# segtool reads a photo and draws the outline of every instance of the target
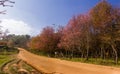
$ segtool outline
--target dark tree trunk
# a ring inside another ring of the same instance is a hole
[[[115,53],[115,64],[118,64],[118,55],[117,50],[116,50],[114,45],[111,45],[112,48],[114,53]]]
[[[86,61],[87,60],[89,59],[89,49],[87,49]]]
[[[102,60],[103,58],[103,48],[101,46],[101,51],[100,56]]]

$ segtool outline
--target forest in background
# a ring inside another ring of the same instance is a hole
[[[120,8],[112,5],[105,0],[102,0],[86,13],[76,15],[71,18],[68,23],[65,27],[60,26],[57,28],[49,26],[45,27],[40,34],[36,36],[31,38],[31,39],[27,44],[27,45],[32,51],[36,51],[37,53],[41,53],[41,52],[53,57],[57,56],[59,57],[76,58],[74,57],[81,58],[85,58],[86,60],[90,60],[88,59],[92,58],[111,59],[114,60],[114,63],[117,64],[120,57]]]
[[[26,48],[28,46],[26,45],[27,43],[30,39],[30,35],[21,35],[9,34],[9,30],[7,28],[4,32],[3,27],[4,26],[0,26],[0,48],[4,48],[5,47],[6,48],[11,47],[9,48],[18,47],[22,47]],[[13,7],[13,4],[15,4],[15,2],[10,0],[0,0],[0,6],[5,7]],[[3,15],[1,14],[6,14],[6,11],[8,10],[0,10],[0,14]],[[0,19],[0,24],[2,22]]]

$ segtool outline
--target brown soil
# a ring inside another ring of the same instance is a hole
[[[67,61],[58,59],[50,58],[36,55],[29,52],[21,48],[18,48],[20,51],[18,55],[19,58],[25,61],[32,66],[38,70],[44,72],[46,74],[120,74],[120,69],[118,68],[104,66],[89,64],[74,62]]]

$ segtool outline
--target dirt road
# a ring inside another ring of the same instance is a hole
[[[31,65],[40,71],[44,72],[46,74],[120,74],[120,69],[118,68],[116,68],[104,66],[95,65],[82,63],[74,62],[67,61],[58,59],[49,58],[41,56],[38,56],[27,51],[21,48],[18,48],[20,51],[18,55],[19,58],[27,62],[27,63]]]

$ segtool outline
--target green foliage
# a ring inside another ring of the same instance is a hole
[[[28,41],[30,40],[30,36],[28,35],[16,35],[12,34],[14,35],[8,35],[5,40],[6,42],[7,40],[7,45],[10,47],[21,47],[26,48],[27,46]]]

